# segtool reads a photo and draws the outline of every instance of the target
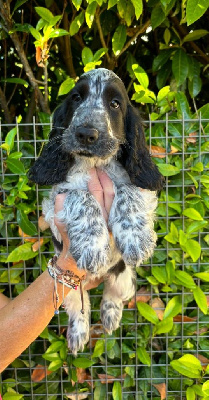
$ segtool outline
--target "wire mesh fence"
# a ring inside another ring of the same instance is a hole
[[[90,293],[92,308],[91,315],[90,340],[84,351],[75,359],[66,347],[65,337],[67,322],[67,317],[64,310],[54,317],[40,337],[2,373],[0,391],[4,400],[17,399],[88,399],[101,400],[180,399],[201,398],[198,376],[179,371],[172,362],[187,354],[194,355],[201,364],[201,383],[207,380],[207,373],[209,341],[209,320],[205,306],[205,301],[209,302],[209,285],[207,280],[200,280],[197,273],[207,273],[209,258],[208,250],[209,236],[208,226],[209,190],[209,178],[208,174],[209,160],[209,120],[198,118],[189,120],[184,118],[169,120],[168,115],[165,120],[145,121],[145,130],[151,153],[166,179],[165,188],[159,196],[159,205],[157,211],[156,230],[158,237],[158,245],[152,258],[146,263],[137,268],[137,279],[136,296],[125,305],[120,328],[111,335],[107,335],[101,326],[99,308],[102,292],[102,284]],[[46,267],[47,262],[53,253],[49,230],[40,231],[41,200],[47,195],[49,188],[36,186],[29,182],[25,174],[39,153],[50,131],[51,122],[39,123],[34,120],[32,124],[24,124],[20,122],[10,126],[2,124],[0,130],[2,143],[1,152],[2,184],[1,205],[1,246],[0,291],[13,298],[23,291]],[[137,304],[148,305],[156,315],[157,321],[141,311]],[[206,296],[202,302],[198,298],[204,292]],[[175,307],[171,308],[171,299],[175,299]],[[195,397],[189,397],[190,389],[195,393]],[[202,292],[195,292],[196,288],[200,288]],[[12,253],[14,257],[7,258]],[[168,312],[172,308],[172,314]]]

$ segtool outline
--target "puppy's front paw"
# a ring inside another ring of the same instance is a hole
[[[109,250],[109,237],[108,230],[99,205],[91,194],[85,191],[74,190],[69,192],[65,200],[64,207],[64,211],[60,217],[67,226],[67,230],[70,241],[70,252],[77,263],[78,268],[86,270],[95,273],[107,263]]]
[[[110,248],[108,243],[102,243],[102,240],[101,242],[96,244],[93,246],[88,243],[87,244],[83,243],[84,247],[78,250],[76,245],[76,249],[75,247],[74,249],[72,243],[70,247],[70,252],[75,260],[79,269],[83,269],[95,274],[108,262],[108,256]]]
[[[112,334],[112,331],[116,330],[119,326],[121,318],[122,318],[123,304],[121,300],[118,300],[117,303],[112,300],[103,300],[101,304],[101,317],[102,323],[106,331],[110,334]]]
[[[120,249],[122,257],[125,263],[133,267],[137,266],[141,263],[149,258],[153,253],[156,244],[157,234],[152,230],[147,230],[149,231],[144,230],[143,232],[135,232],[131,234],[129,239],[125,232],[121,233],[120,237],[117,237],[116,242],[118,248]]]

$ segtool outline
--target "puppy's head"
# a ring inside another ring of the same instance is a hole
[[[83,74],[75,86],[61,106],[55,111],[53,121],[53,128],[50,135],[48,144],[44,147],[43,152],[29,172],[29,178],[40,184],[52,184],[59,183],[65,180],[67,173],[78,157],[83,157],[90,158],[94,160],[99,159],[103,160],[116,156],[126,169],[130,176],[133,183],[155,190],[156,186],[155,179],[153,179],[153,183],[148,183],[144,185],[139,178],[139,175],[144,174],[150,163],[152,171],[157,170],[151,160],[145,147],[145,141],[140,118],[130,102],[124,86],[120,78],[113,72],[103,68],[100,68]],[[147,159],[142,154],[141,149],[146,152]],[[142,165],[144,161],[147,167],[143,170]]]
[[[65,123],[65,130],[63,134],[63,148],[75,157],[78,155],[86,157],[105,159],[116,154],[121,143],[125,141],[124,119],[129,101],[122,81],[111,71],[102,68],[83,74],[66,100],[64,105]]]

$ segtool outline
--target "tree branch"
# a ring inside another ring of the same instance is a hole
[[[11,122],[12,124],[12,120],[9,110],[7,103],[7,101],[4,93],[1,88],[0,86],[0,103],[2,108],[4,112],[6,122],[10,124]]]
[[[188,33],[187,29],[182,25],[180,25],[178,18],[175,16],[170,16],[170,21],[171,19],[172,23],[180,35],[181,39],[183,39]],[[205,65],[209,64],[209,57],[192,41],[186,42],[186,43],[191,46],[196,53],[199,54],[203,61]]]
[[[99,9],[96,10],[95,19],[96,23],[99,34],[100,40],[103,48],[108,48],[106,43],[104,37],[100,21],[99,11],[98,11]],[[111,58],[108,53],[108,51],[105,55],[109,64],[112,64],[112,62]]]
[[[37,98],[42,110],[47,113],[50,113],[50,110],[48,106],[48,102],[46,103],[44,98],[39,88],[35,78],[32,70],[29,64],[25,53],[21,42],[16,32],[12,32],[13,24],[12,18],[10,14],[10,10],[7,4],[1,0],[0,1],[0,5],[2,17],[4,21],[5,24],[4,28],[10,36],[13,42],[20,59],[23,65],[23,67],[29,80],[31,85],[34,89],[36,92]]]
[[[137,38],[140,35],[144,33],[149,26],[151,22],[151,20],[150,19],[146,21],[143,26],[139,27],[139,28],[133,37],[129,40],[116,58],[117,59],[128,49]]]

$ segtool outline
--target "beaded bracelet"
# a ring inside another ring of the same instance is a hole
[[[61,283],[63,286],[63,291],[62,295],[63,299],[63,304],[64,302],[64,288],[65,286],[72,289],[77,290],[78,287],[80,287],[81,300],[82,306],[81,313],[84,314],[84,303],[83,299],[82,280],[84,280],[85,276],[80,277],[74,274],[74,272],[69,270],[62,270],[57,264],[57,260],[58,258],[55,254],[49,261],[47,266],[49,274],[54,280],[53,303],[54,301],[55,314],[59,314],[59,310],[57,306],[57,304],[59,300],[59,296],[57,290],[57,282]]]

